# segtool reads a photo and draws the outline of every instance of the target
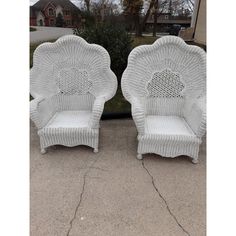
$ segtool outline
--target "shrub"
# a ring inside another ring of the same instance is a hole
[[[131,36],[127,33],[123,27],[118,25],[104,24],[99,24],[95,26],[95,25],[88,27],[82,30],[78,29],[74,29],[74,34],[75,34],[83,38],[88,42],[97,44],[103,46],[108,52],[111,58],[111,68],[118,78],[119,83],[123,72],[127,65],[127,59],[132,47],[132,41]]]
[[[61,13],[60,12],[56,18],[56,27],[63,27],[64,23],[64,21],[63,17]]]
[[[82,23],[84,27],[90,27],[94,25],[95,25],[96,21],[95,16],[89,12],[87,11],[82,11],[81,13],[81,17]]]
[[[35,31],[36,31],[36,28],[30,27],[30,32]]]

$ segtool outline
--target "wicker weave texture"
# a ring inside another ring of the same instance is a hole
[[[30,93],[34,98],[30,103],[30,112],[31,118],[37,127],[42,151],[45,152],[45,148],[49,146],[59,144],[67,146],[86,145],[93,147],[97,151],[98,147],[99,127],[99,123],[104,107],[104,103],[115,95],[117,88],[117,80],[115,75],[110,68],[110,58],[108,53],[103,47],[93,44],[89,44],[83,39],[77,36],[71,35],[60,37],[55,43],[43,43],[35,50],[33,58],[33,66],[30,72]]]
[[[205,133],[206,125],[206,114],[205,110],[206,96],[206,59],[205,52],[200,48],[196,46],[189,46],[183,40],[178,37],[172,36],[166,36],[159,39],[152,45],[145,45],[137,47],[130,53],[127,67],[123,74],[121,83],[123,95],[132,104],[132,115],[138,131],[138,159],[142,158],[142,154],[147,153],[154,153],[168,157],[175,157],[181,155],[187,155],[191,157],[194,163],[198,161],[198,152],[202,137]],[[192,132],[187,133],[187,129]]]

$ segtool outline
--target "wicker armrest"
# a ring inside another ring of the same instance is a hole
[[[193,101],[189,106],[187,110],[186,108],[185,114],[185,118],[187,122],[190,126],[196,135],[201,138],[205,133],[206,131],[206,111],[205,98],[200,98]]]
[[[136,125],[138,131],[140,135],[144,134],[145,115],[145,110],[143,105],[140,100],[134,97],[132,97],[131,100],[131,102],[132,116]]]
[[[97,97],[94,102],[92,111],[92,115],[91,119],[89,123],[90,123],[91,128],[99,128],[99,123],[101,116],[103,112],[105,102],[105,98],[103,97]]]
[[[54,114],[55,114],[56,110],[55,108],[55,104],[53,104],[53,100],[50,98],[38,97],[30,102],[30,117],[37,127],[39,129],[43,128]]]

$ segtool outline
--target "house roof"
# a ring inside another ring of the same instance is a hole
[[[37,9],[35,7],[31,6],[30,7],[30,17],[32,18],[36,17],[36,13]]]
[[[191,23],[191,19],[190,17],[180,16],[171,16],[170,14],[168,19],[164,18],[165,15],[169,15],[166,13],[164,14],[159,15],[157,22],[158,24],[162,23],[160,24],[189,24]],[[146,23],[154,23],[154,17],[153,19],[151,15],[150,15]]]
[[[40,0],[34,4],[33,7],[39,10],[43,10],[47,4],[51,3],[56,6],[59,5],[63,8],[68,10],[75,11],[80,11],[80,9],[69,0]]]

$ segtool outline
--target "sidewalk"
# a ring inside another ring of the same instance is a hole
[[[206,232],[206,160],[205,139],[200,147],[199,164],[195,165],[191,163],[191,159],[187,157],[180,157],[173,159],[165,158],[152,154],[144,155],[143,161],[137,160],[136,155],[137,142],[136,138],[137,134],[133,120],[111,120],[101,121],[99,152],[96,155],[90,147],[80,146],[71,148],[60,146],[50,148],[47,154],[40,155],[39,140],[35,126],[31,124],[31,150],[30,154],[31,162],[31,236],[52,236],[56,235],[83,236],[187,236],[205,236]]]
[[[42,42],[44,41],[56,39],[64,35],[73,34],[73,30],[70,28],[51,27],[44,27],[34,26],[32,27],[38,29],[35,31],[30,32],[30,43],[32,44]]]

